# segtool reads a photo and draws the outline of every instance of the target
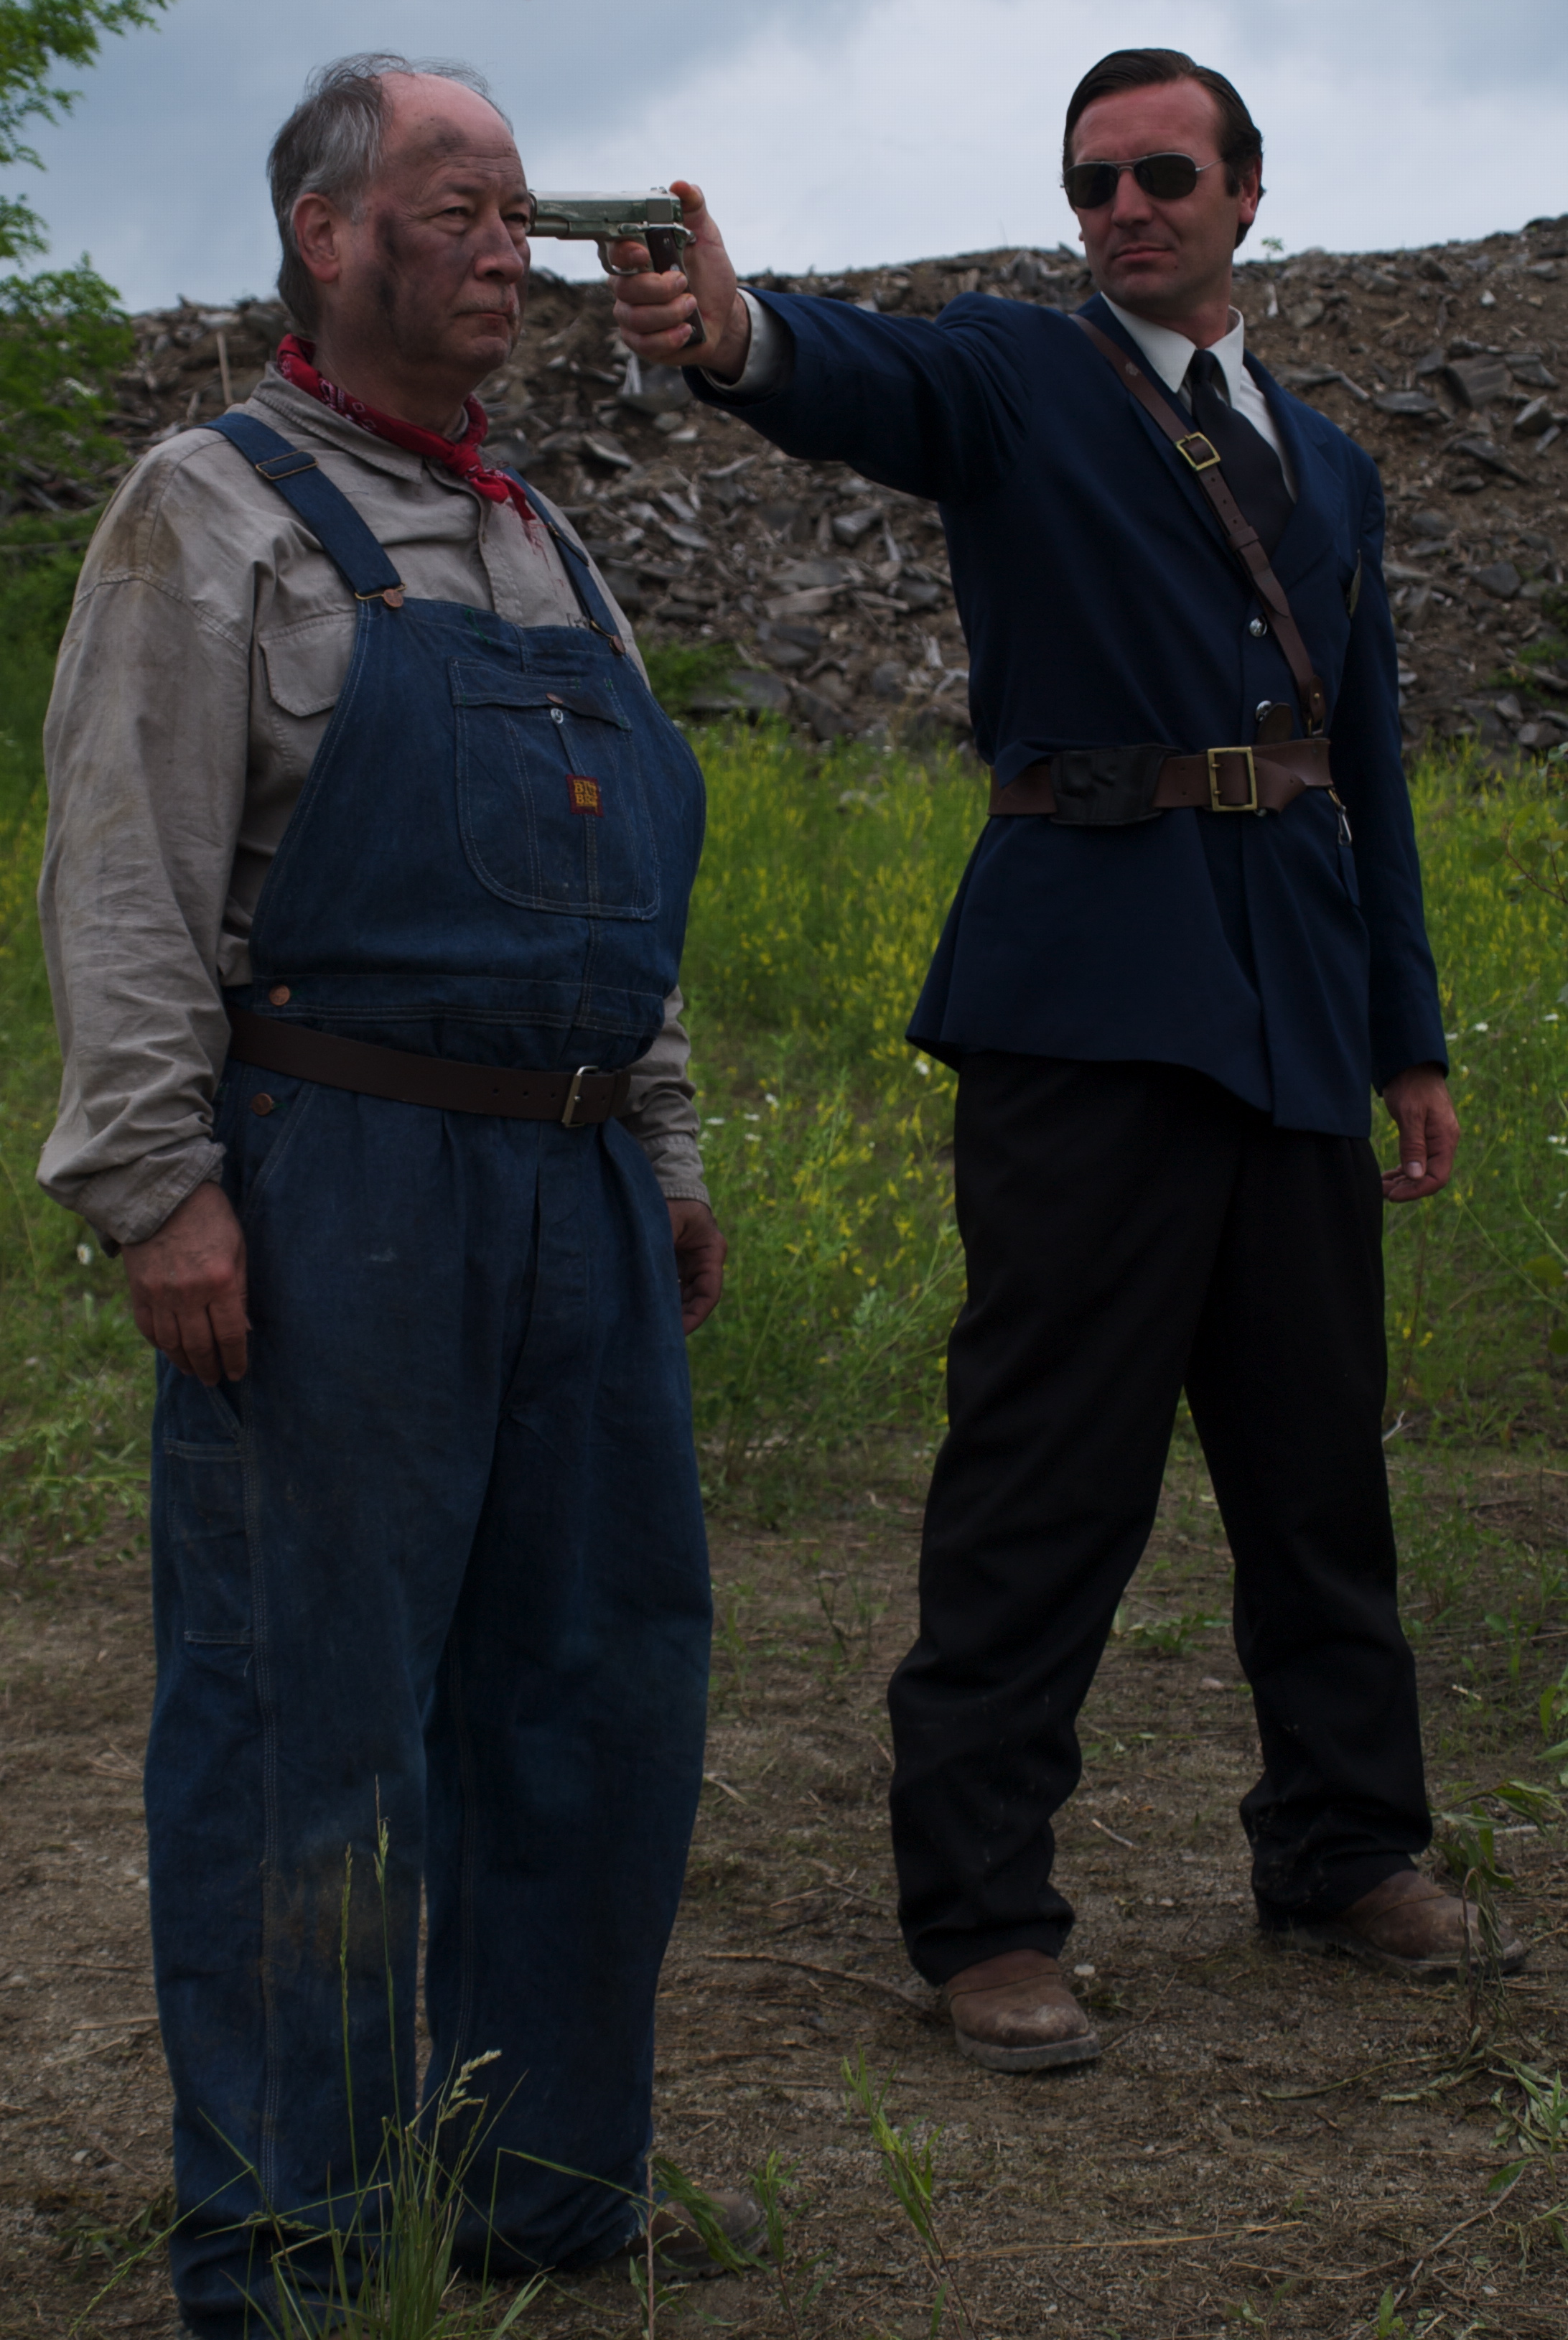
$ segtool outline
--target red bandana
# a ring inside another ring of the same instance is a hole
[[[532,541],[540,543],[536,516],[520,484],[481,461],[480,451],[488,431],[488,419],[477,398],[465,400],[466,427],[461,437],[454,441],[381,412],[345,392],[319,373],[313,362],[313,345],[291,333],[279,345],[275,362],[284,378],[368,431],[453,471],[480,496],[497,503],[511,502]]]

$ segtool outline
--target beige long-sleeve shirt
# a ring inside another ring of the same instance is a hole
[[[229,1037],[221,987],[250,980],[248,934],[261,887],[326,728],[349,664],[357,611],[340,574],[281,497],[223,437],[198,428],[151,450],[120,488],[91,543],[62,649],[45,737],[51,813],[39,901],[64,1065],[59,1115],[38,1168],[45,1189],[117,1244],[146,1239],[196,1185],[221,1174],[222,1150],[212,1138],[213,1102]],[[581,607],[548,532],[464,487],[452,471],[372,436],[270,372],[243,410],[309,451],[382,543],[411,595],[488,608],[520,627],[583,624]],[[635,1070],[627,1126],[644,1147],[666,1195],[705,1197],[679,991],[667,1000],[664,1030]]]

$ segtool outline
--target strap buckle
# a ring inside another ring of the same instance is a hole
[[[1256,769],[1252,746],[1210,748],[1206,751],[1210,809],[1216,812],[1259,812]],[[1240,757],[1245,760],[1248,791],[1246,798],[1239,801],[1223,797],[1220,791],[1217,758]]]
[[[584,1078],[598,1069],[593,1064],[587,1064],[578,1067],[571,1078],[560,1124],[563,1128],[570,1129],[585,1125],[575,1121],[573,1117]]]
[[[319,466],[315,455],[291,448],[284,453],[264,459],[253,466],[260,475],[273,484]]]
[[[389,609],[395,610],[402,608],[406,591],[400,580],[388,587],[363,593],[355,590],[354,597],[357,602],[366,602],[381,599]]]
[[[1175,444],[1194,472],[1201,473],[1219,466],[1222,459],[1210,440],[1201,431],[1194,431],[1177,438]],[[1195,448],[1204,451],[1200,456],[1190,451]]]

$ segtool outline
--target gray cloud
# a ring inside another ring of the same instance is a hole
[[[1466,95],[1533,87],[1568,65],[1568,10],[1555,0],[1315,0],[1310,9],[1288,0],[1235,0],[1225,10],[1236,47],[1263,61],[1338,58],[1348,74],[1384,76],[1392,100],[1413,89]]]
[[[180,0],[156,32],[110,43],[74,120],[38,140],[50,171],[28,190],[50,223],[57,259],[86,250],[135,306],[267,290],[276,258],[263,177],[266,146],[313,64],[360,45],[440,54],[460,25],[463,54],[488,74],[517,124],[523,157],[540,184],[642,184],[685,168],[705,177],[743,263],[837,266],[1074,233],[1055,180],[1056,126],[1070,86],[1111,39],[1182,45],[1231,74],[1255,107],[1270,146],[1268,228],[1290,243],[1355,248],[1477,234],[1568,205],[1568,6],[1548,0],[1121,0],[1114,19],[1094,0],[683,0],[678,14],[603,0],[590,12],[538,0],[469,0],[463,11],[408,0]],[[549,263],[591,273],[590,253],[542,251]]]
[[[684,56],[699,55],[709,67],[781,22],[800,36],[840,35],[864,13],[865,0],[681,0],[678,10],[601,0],[591,14],[536,0],[469,0],[461,11],[417,0],[178,0],[156,30],[109,41],[98,67],[79,80],[84,94],[72,118],[35,138],[47,174],[27,190],[50,226],[56,260],[85,250],[135,305],[169,301],[178,290],[206,298],[266,290],[275,266],[275,242],[263,186],[264,156],[273,133],[297,100],[308,71],[329,57],[362,49],[462,57],[484,72],[516,124],[524,161],[541,142],[558,146],[563,128],[591,124],[600,132],[645,106],[651,92],[667,95],[672,124],[680,122]]]

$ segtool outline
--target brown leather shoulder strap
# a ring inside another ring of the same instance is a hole
[[[1292,672],[1309,733],[1320,732],[1326,719],[1326,694],[1307,651],[1282,585],[1275,575],[1258,534],[1245,516],[1223,474],[1218,452],[1203,432],[1183,429],[1168,401],[1156,389],[1143,371],[1109,336],[1079,312],[1070,321],[1082,330],[1190,466],[1219,521],[1227,542],[1271,617],[1278,641]]]

